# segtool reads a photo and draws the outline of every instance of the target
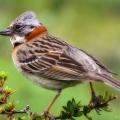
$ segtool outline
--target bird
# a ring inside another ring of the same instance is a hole
[[[115,79],[114,77],[114,73],[113,73],[109,70],[97,59],[85,51],[81,49],[77,48],[62,40],[49,34],[47,27],[46,27],[40,22],[39,21],[36,15],[33,11],[25,11],[20,15],[5,29],[0,31],[0,35],[6,36],[10,37],[10,41],[13,47],[12,53],[12,57],[14,64],[18,70],[19,71],[28,79],[40,86],[47,89],[56,91],[56,94],[50,102],[45,110],[46,113],[49,112],[52,106],[57,99],[64,88],[72,87],[76,85],[85,82],[91,83],[90,84],[92,91],[92,82],[97,81],[103,83],[119,90],[120,90],[120,81]]]

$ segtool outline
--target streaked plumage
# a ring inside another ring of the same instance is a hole
[[[12,57],[15,65],[20,72],[21,72],[29,79],[45,88],[55,90],[57,91],[67,87],[73,86],[79,83],[81,83],[85,81],[98,81],[109,85],[120,90],[120,81],[116,80],[112,77],[112,73],[102,64],[95,58],[84,51],[80,49],[76,48],[61,40],[53,36],[49,35],[49,34],[45,26],[43,26],[41,22],[40,24],[36,18],[36,15],[32,12],[26,12],[16,18],[8,28],[0,32],[0,35],[9,36],[10,36],[10,40],[13,46],[13,48]],[[48,112],[50,108],[56,99],[57,99],[58,95],[56,95],[56,96],[51,103],[47,109]]]
[[[104,66],[93,57],[92,57],[82,50],[76,48],[71,46],[65,42],[54,37],[49,35],[46,31],[42,36],[40,33],[40,35],[29,41],[25,44],[22,44],[18,46],[13,49],[13,58],[14,62],[17,67],[24,75],[43,86],[49,89],[63,89],[64,87],[68,87],[75,84],[83,82],[83,81],[92,80],[94,79],[100,81],[97,77],[97,74],[103,75],[103,74],[110,77],[112,76],[111,72]],[[94,78],[95,76],[96,74],[96,79]]]

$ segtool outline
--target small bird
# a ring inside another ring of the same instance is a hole
[[[92,82],[97,81],[111,86],[120,90],[120,81],[115,79],[114,80],[113,73],[110,71],[94,57],[82,50],[72,46],[56,37],[50,35],[48,32],[47,28],[40,22],[38,20],[34,12],[30,11],[26,11],[15,19],[5,30],[0,31],[0,35],[6,36],[10,36],[10,40],[13,46],[12,57],[14,63],[17,69],[25,76],[37,84],[45,88],[57,91],[57,93],[50,103],[49,104],[46,109],[45,112],[49,112],[50,109],[53,104],[59,96],[62,90],[62,89],[76,85],[84,82],[87,81],[92,85]]]

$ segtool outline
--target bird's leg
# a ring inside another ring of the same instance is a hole
[[[93,82],[89,82],[91,91],[91,100],[93,101],[96,97],[96,96],[92,83]]]
[[[60,95],[61,91],[62,90],[57,90],[57,92],[53,99],[51,101],[48,105],[44,112],[44,115],[47,116],[48,116],[50,110],[52,106]]]
[[[52,106],[60,95],[61,91],[62,90],[58,90],[56,94],[49,104],[48,105],[45,111],[48,112],[50,111],[48,110],[50,110]]]
[[[99,107],[101,103],[100,100],[99,96],[97,96],[95,92],[93,87],[92,82],[88,83],[90,84],[91,94],[91,100],[89,104],[90,106],[94,106],[96,109],[96,111],[99,115],[100,108]]]

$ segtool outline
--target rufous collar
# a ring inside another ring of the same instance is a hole
[[[26,40],[29,41],[34,38],[48,30],[46,28],[45,26],[40,26],[35,28],[34,28],[32,32],[31,32],[25,36]]]

